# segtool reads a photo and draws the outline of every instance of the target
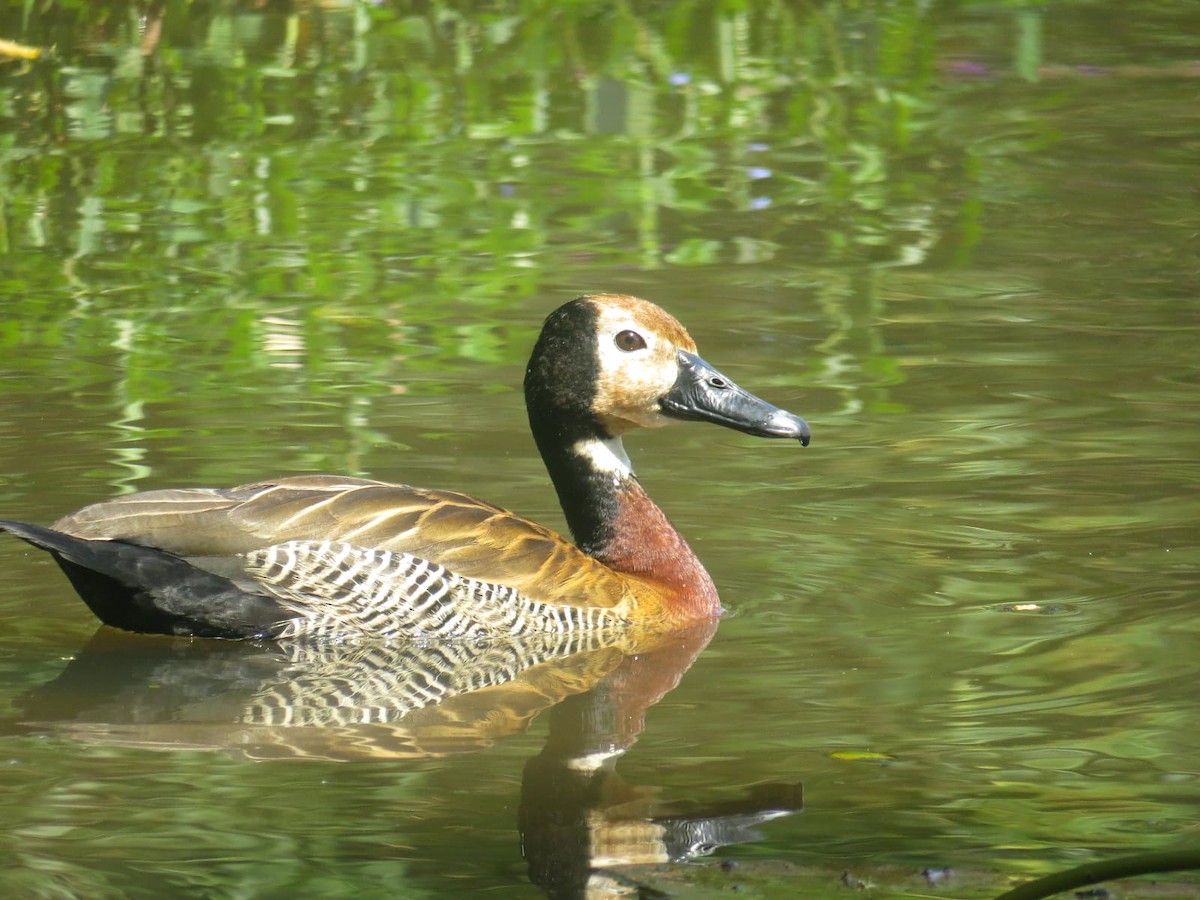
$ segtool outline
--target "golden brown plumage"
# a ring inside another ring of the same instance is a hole
[[[686,419],[708,421],[756,435],[809,440],[803,421],[748,394],[695,355],[695,345],[679,323],[653,304],[622,295],[581,296],[548,317],[530,362],[525,385],[530,425],[577,543],[573,544],[535,523],[467,495],[339,476],[303,476],[222,489],[171,489],[128,495],[88,506],[59,520],[51,529],[0,520],[0,527],[50,551],[101,620],[130,630],[232,637],[354,633],[463,635],[645,626],[661,629],[719,613],[715,587],[694,554],[635,479],[619,439],[626,430]],[[496,617],[497,604],[508,604],[506,616]]]
[[[83,538],[117,540],[156,547],[218,570],[222,559],[286,541],[341,541],[382,550],[406,552],[436,562],[464,576],[512,586],[532,597],[570,596],[580,605],[616,607],[627,597],[626,580],[547,528],[465,494],[342,476],[315,475],[284,478],[226,489],[170,489],[123,496],[88,506],[57,521],[52,528]]]

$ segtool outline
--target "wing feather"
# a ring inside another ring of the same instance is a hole
[[[59,520],[53,528],[84,538],[126,541],[169,551],[214,571],[229,572],[232,560],[263,548],[292,541],[340,541],[366,548],[406,553],[436,563],[464,577],[512,587],[531,600],[575,606],[614,607],[632,599],[630,580],[607,568],[552,531],[501,508],[460,493],[348,477],[315,475],[280,479],[224,489],[201,488],[152,491],[116,498],[89,506]]]

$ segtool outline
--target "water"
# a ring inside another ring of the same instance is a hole
[[[749,5],[747,10],[576,6],[548,18],[519,4],[482,13],[387,5],[152,13],[119,3],[0,14],[3,37],[57,49],[53,60],[0,68],[0,512],[38,522],[118,492],[324,470],[465,490],[560,529],[562,520],[526,430],[518,385],[543,315],[582,290],[625,290],[657,301],[685,321],[706,357],[746,387],[809,418],[815,437],[807,450],[691,425],[628,440],[640,477],[708,565],[731,612],[717,631],[622,664],[601,652],[384,734],[326,727],[283,731],[248,714],[272,686],[328,673],[265,648],[125,638],[101,632],[50,560],[12,540],[0,542],[0,791],[5,893],[17,896],[535,895],[566,889],[588,809],[610,839],[648,821],[725,821],[729,842],[714,853],[749,874],[771,860],[833,875],[938,865],[994,873],[986,888],[1094,859],[1193,845],[1197,782],[1197,424],[1197,189],[1200,172],[1195,3],[1059,4],[1051,8],[901,4]],[[586,791],[568,762],[605,743],[626,752]],[[755,810],[756,843],[731,824]]]

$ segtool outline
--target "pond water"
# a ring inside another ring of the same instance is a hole
[[[656,300],[688,325],[704,356],[749,389],[808,418],[815,436],[807,450],[692,424],[627,440],[639,477],[704,559],[730,612],[714,633],[685,634],[628,659],[597,648],[388,727],[280,723],[279,686],[398,671],[397,657],[332,660],[242,644],[128,637],[98,627],[49,558],[6,536],[0,543],[0,889],[9,897],[576,896],[590,872],[596,897],[642,877],[625,863],[705,858],[867,875],[882,866],[995,872],[997,885],[1120,854],[1196,847],[1200,789],[1200,501],[1200,5],[1193,3],[831,3],[819,4],[406,4],[10,4],[0,7],[0,37],[47,53],[0,60],[0,515],[42,523],[115,493],[174,485],[235,484],[278,474],[337,472],[467,491],[559,529],[563,521],[526,429],[519,383],[542,317],[582,291],[623,291]]]

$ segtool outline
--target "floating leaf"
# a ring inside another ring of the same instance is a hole
[[[858,751],[849,750],[845,751],[836,751],[830,754],[831,758],[849,761],[867,761],[882,762],[895,761],[896,758],[887,754],[871,751]]]
[[[39,59],[44,52],[41,48],[21,44],[16,42],[0,39],[0,58],[6,57],[15,59],[32,60]]]

